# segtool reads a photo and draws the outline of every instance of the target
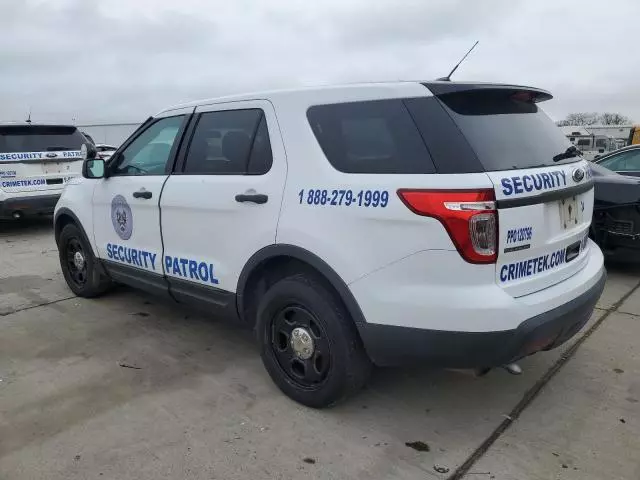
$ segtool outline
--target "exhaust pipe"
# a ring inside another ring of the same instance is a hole
[[[523,371],[521,367],[516,363],[512,363],[508,364],[502,365],[502,368],[506,370],[509,373],[513,375],[520,375]],[[490,367],[484,367],[482,368],[478,368],[473,370],[473,372],[476,377],[480,377],[484,376],[493,369]]]
[[[509,373],[513,375],[518,375],[522,374],[522,368],[516,363],[511,363],[503,366],[504,369]]]

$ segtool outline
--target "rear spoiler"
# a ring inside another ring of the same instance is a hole
[[[423,85],[429,89],[436,96],[459,93],[471,93],[475,92],[480,93],[485,92],[490,93],[494,93],[502,91],[511,96],[517,97],[521,100],[536,103],[552,99],[553,97],[551,93],[545,90],[532,87],[513,85],[482,83],[450,82],[445,81],[434,81],[430,82],[423,82]]]

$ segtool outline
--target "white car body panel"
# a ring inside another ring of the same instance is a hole
[[[590,241],[578,272],[560,283],[550,286],[535,293],[515,298],[493,282],[495,269],[493,265],[474,265],[472,269],[460,257],[456,251],[434,250],[420,252],[368,275],[349,285],[350,289],[358,301],[368,322],[376,324],[435,330],[462,332],[490,332],[516,329],[520,324],[528,319],[559,307],[587,291],[601,278],[604,269],[602,253],[596,245]],[[380,285],[388,285],[394,288],[380,288]]]
[[[99,258],[110,259],[106,244],[125,245],[130,248],[157,253],[154,273],[236,293],[242,268],[254,253],[273,244],[291,245],[302,248],[324,261],[348,286],[368,323],[425,329],[476,332],[515,329],[524,320],[558,307],[588,290],[602,277],[603,259],[598,247],[584,239],[590,224],[593,205],[593,189],[575,196],[582,213],[577,223],[561,230],[558,200],[499,210],[499,251],[497,264],[471,264],[463,259],[440,221],[412,213],[398,196],[397,189],[494,189],[498,203],[514,198],[503,190],[503,179],[556,171],[564,173],[564,183],[545,188],[546,193],[570,188],[580,183],[571,178],[575,169],[587,166],[584,162],[534,169],[456,174],[353,174],[339,172],[328,162],[308,122],[305,112],[312,105],[394,98],[431,97],[430,90],[417,82],[401,82],[243,95],[196,102],[162,111],[156,118],[184,113],[261,107],[266,113],[273,156],[272,169],[265,175],[185,175],[125,177],[81,181],[66,190],[58,206],[74,211],[91,237],[95,236],[95,249]],[[543,256],[580,241],[578,256],[569,263],[505,282],[500,278],[504,266]],[[373,208],[353,203],[348,206],[310,204],[306,200],[309,190],[354,192],[387,192],[386,206]],[[135,231],[130,240],[122,241],[112,226],[111,202],[116,194],[125,196],[135,220]],[[160,259],[165,255],[211,264],[217,282],[187,278]],[[508,231],[531,227],[534,233],[527,248],[506,252]],[[251,189],[270,196],[266,205],[238,204],[233,196]],[[143,188],[153,192],[153,201],[133,200],[131,193]],[[524,199],[542,192],[518,188],[517,197]]]
[[[580,251],[577,259],[566,262],[560,257],[561,264],[538,271],[537,264],[521,275],[512,266],[519,266],[519,262],[545,257],[583,240],[587,236],[593,211],[594,191],[592,190],[572,195],[570,199],[564,197],[538,203],[499,210],[499,253],[496,268],[496,282],[508,292],[516,297],[532,293],[569,278],[584,267],[585,255]],[[562,191],[580,186],[591,178],[591,172],[586,161],[578,159],[575,163],[540,168],[486,173],[495,185],[495,194],[498,202],[506,200],[534,198],[539,195]],[[567,215],[562,210],[563,203],[575,213],[570,224],[562,222]],[[576,181],[572,176],[579,169],[582,173],[581,181]],[[514,275],[509,275],[509,267]]]
[[[287,171],[286,153],[279,134],[279,128],[272,105],[266,101],[257,100],[209,105],[197,108],[195,112],[212,112],[233,109],[261,109],[265,114],[270,137],[273,160],[272,168],[265,175],[171,175],[164,188],[160,205],[162,216],[165,256],[213,265],[215,277],[204,280],[198,275],[185,274],[180,268],[165,268],[165,274],[169,277],[220,288],[235,293],[240,273],[250,257],[262,248],[276,243],[276,232]],[[264,204],[242,203],[236,202],[235,195],[252,192],[268,195],[268,202]]]
[[[25,193],[30,195],[59,193],[70,179],[79,175],[81,170],[82,160],[80,151],[68,151],[44,152],[14,152],[0,153],[0,192],[4,192],[8,196],[15,194],[23,197]]]

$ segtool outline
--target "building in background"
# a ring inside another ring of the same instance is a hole
[[[631,131],[632,125],[597,125],[575,126],[560,126],[566,136],[569,137],[579,135],[591,135],[614,138],[619,148],[626,145],[629,141],[629,136]]]
[[[561,126],[562,131],[572,144],[576,146],[587,160],[594,160],[605,154],[618,149],[626,145],[631,131],[631,126],[617,125],[590,125],[588,126]]]
[[[76,125],[79,130],[88,134],[91,136],[96,144],[103,144],[112,145],[118,147],[127,139],[140,124],[141,123],[119,123],[115,124],[100,124]]]

